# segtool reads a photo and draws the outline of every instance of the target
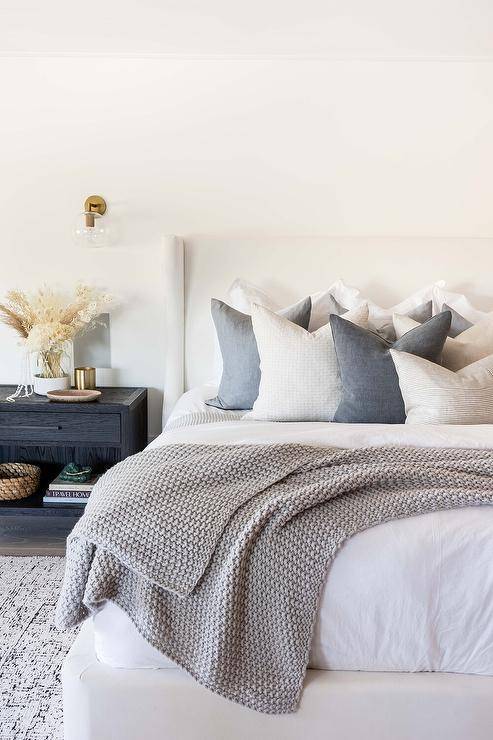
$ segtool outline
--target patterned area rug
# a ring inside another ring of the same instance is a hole
[[[76,635],[76,630],[69,633],[58,633],[53,624],[54,611],[66,559],[51,557],[4,557],[0,558],[0,740],[57,740],[63,736],[62,723],[62,702],[60,676],[61,664]]]

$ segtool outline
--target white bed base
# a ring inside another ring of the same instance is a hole
[[[403,740],[490,740],[493,736],[493,678],[455,674],[421,673],[384,673],[308,671],[301,706],[296,714],[275,716],[261,714],[239,706],[208,691],[179,669],[142,669],[132,670],[111,668],[98,662],[94,653],[92,624],[86,621],[64,663],[62,676],[64,704],[65,740],[252,740]]]

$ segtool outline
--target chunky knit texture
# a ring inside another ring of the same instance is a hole
[[[143,637],[210,689],[234,701],[265,713],[284,713],[296,710],[301,694],[317,607],[329,564],[345,540],[361,530],[389,520],[447,508],[493,503],[493,451],[389,447],[343,450],[290,444],[237,446],[171,445],[139,453],[111,469],[96,485],[86,511],[69,538],[65,578],[57,609],[58,627],[71,628],[99,608],[106,599],[112,600],[128,614]]]

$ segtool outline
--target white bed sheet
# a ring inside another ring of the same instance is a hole
[[[314,668],[334,670],[399,671],[442,671],[493,675],[493,507],[483,506],[433,513],[383,524],[358,534],[346,543],[330,568],[322,596],[313,638],[310,665]],[[331,446],[352,447],[389,444],[484,448],[493,447],[493,426],[346,425],[325,423],[265,423],[244,419],[231,421],[227,420],[193,426],[182,426],[164,432],[151,446],[180,442],[219,444],[286,442],[294,441]],[[114,667],[137,668],[144,667],[165,668],[174,665],[145,641],[125,614],[113,604],[107,603],[94,618],[96,654],[101,661]],[[188,414],[205,413],[203,399],[214,393],[214,387],[209,386],[186,393],[179,402],[167,425],[186,424]]]

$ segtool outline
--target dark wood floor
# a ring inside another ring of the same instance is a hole
[[[43,521],[41,526],[40,517],[11,516],[7,517],[0,517],[0,555],[29,556],[37,555],[54,556],[63,556],[65,552],[66,537],[68,533],[66,522],[53,519],[53,521]]]

